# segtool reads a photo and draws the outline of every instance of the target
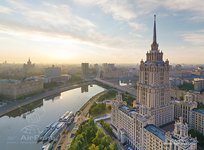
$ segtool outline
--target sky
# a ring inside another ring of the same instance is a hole
[[[171,63],[198,64],[204,64],[204,0],[0,0],[0,63],[4,61],[12,63],[22,63],[27,61],[30,56],[32,62],[37,63],[79,63],[83,62],[96,63],[101,63],[105,62],[112,63],[139,63],[141,59],[145,59],[145,53],[149,50],[152,42],[153,33],[153,15],[157,14],[157,40],[159,44],[159,49],[163,51],[164,55],[164,59],[169,59]]]

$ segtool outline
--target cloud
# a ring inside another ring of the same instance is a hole
[[[13,10],[9,8],[4,6],[0,6],[0,13],[7,14],[9,14],[13,12]]]
[[[135,39],[129,39],[122,37],[116,37],[100,32],[97,26],[91,21],[73,14],[72,9],[68,5],[62,4],[44,3],[46,2],[41,3],[41,7],[36,7],[31,5],[25,1],[21,1],[21,3],[14,1],[10,1],[10,7],[14,8],[15,14],[10,14],[13,19],[9,19],[0,20],[0,32],[6,34],[17,36],[25,36],[31,39],[40,40],[48,38],[48,39],[52,38],[58,38],[63,40],[65,39],[74,41],[83,44],[110,49],[119,49],[123,48],[134,49],[136,45]],[[15,18],[16,12],[22,18]]]
[[[105,13],[110,14],[111,14],[114,19],[122,21],[126,21],[131,20],[137,17],[136,13],[133,11],[133,7],[131,3],[130,4],[128,0],[124,0],[118,1],[120,0],[73,0],[79,4],[85,5],[88,6],[97,6],[102,9]]]
[[[129,22],[128,25],[135,31],[141,31],[142,30],[143,31],[147,29],[145,28],[147,28],[145,24],[141,24],[133,22]]]
[[[200,30],[198,31],[197,31],[193,33],[186,33],[181,36],[183,39],[185,41],[193,44],[196,45],[204,46],[204,30]]]
[[[203,7],[204,7],[204,3],[203,0],[177,0],[171,1],[173,0],[167,0],[165,4],[168,8],[176,10],[185,10],[199,12],[204,12]]]
[[[115,20],[124,21],[130,21],[139,17],[156,13],[158,13],[162,15],[164,12],[160,12],[160,10],[164,9],[172,11],[169,13],[174,13],[173,11],[177,12],[184,11],[191,13],[193,13],[193,16],[190,15],[189,18],[191,20],[203,21],[204,17],[200,17],[204,15],[204,1],[202,0],[151,0],[72,0],[78,4],[85,5],[89,7],[93,6],[97,6],[106,13],[111,15]]]

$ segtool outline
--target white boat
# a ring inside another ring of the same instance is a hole
[[[52,150],[53,148],[53,144],[49,143],[47,144],[42,146],[42,150]]]
[[[59,121],[63,120],[69,113],[69,111],[66,112],[60,117]]]
[[[40,134],[38,138],[38,141],[41,141],[42,140],[44,135],[48,132],[51,127],[52,124],[50,124],[47,126],[46,127]]]
[[[57,126],[53,133],[51,134],[49,138],[49,142],[54,141],[52,140],[56,141],[61,134],[65,127],[65,123],[64,122],[60,122]]]
[[[51,127],[43,137],[43,141],[47,141],[49,138],[49,137],[55,129],[56,127],[59,123],[60,122],[56,122],[52,124]]]

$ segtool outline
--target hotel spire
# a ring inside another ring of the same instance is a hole
[[[156,15],[154,15],[154,21],[153,34],[153,42],[151,46],[151,50],[158,50],[158,47],[156,33]]]

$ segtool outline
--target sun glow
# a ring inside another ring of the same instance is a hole
[[[75,52],[68,50],[58,50],[50,52],[50,57],[54,59],[60,59],[58,60],[64,59],[62,60],[67,59],[71,59],[75,58],[77,54]]]

